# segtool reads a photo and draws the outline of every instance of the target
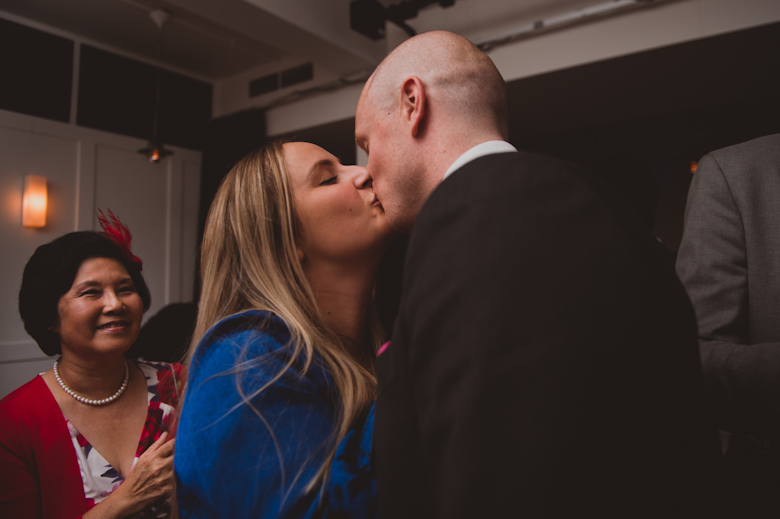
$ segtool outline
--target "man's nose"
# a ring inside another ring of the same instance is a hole
[[[366,168],[359,166],[354,166],[356,169],[356,173],[354,177],[354,185],[359,189],[372,188],[372,179],[369,175]]]

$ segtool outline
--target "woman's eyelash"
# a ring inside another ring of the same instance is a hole
[[[320,186],[330,184],[335,182],[337,178],[336,176],[333,176],[319,183]]]
[[[131,292],[135,292],[135,288],[132,286],[124,286],[116,289],[117,294],[118,293]],[[97,289],[90,289],[80,293],[81,296],[88,295],[97,295],[101,293],[101,291]]]

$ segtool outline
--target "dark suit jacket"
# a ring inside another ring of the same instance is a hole
[[[664,250],[633,213],[581,169],[557,160],[524,153],[507,153],[482,157],[462,167],[435,190],[418,217],[409,243],[401,305],[390,347],[377,360],[379,382],[375,438],[381,518],[558,517],[709,517],[711,463],[716,454],[715,431],[703,425],[700,367],[694,313]]]

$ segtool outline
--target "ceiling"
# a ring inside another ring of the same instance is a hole
[[[174,69],[208,81],[216,81],[253,69],[293,59],[311,61],[316,65],[342,76],[372,69],[387,53],[394,39],[373,41],[349,28],[349,0],[0,0],[0,12],[58,29],[87,43],[94,42],[134,56],[156,61],[158,34],[160,38],[160,54],[162,63]],[[420,11],[418,16],[406,22],[418,32],[441,28],[456,32],[478,43],[527,23],[603,2],[605,0],[456,0],[454,7],[444,8],[435,3]],[[148,14],[155,9],[163,9],[172,16],[160,32]],[[380,0],[387,6],[401,0]]]

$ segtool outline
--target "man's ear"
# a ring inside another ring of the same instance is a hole
[[[417,77],[411,76],[404,81],[402,85],[402,96],[401,107],[404,120],[410,124],[411,133],[412,137],[416,137],[420,129],[420,127],[425,115],[426,102],[424,86],[421,80]]]

